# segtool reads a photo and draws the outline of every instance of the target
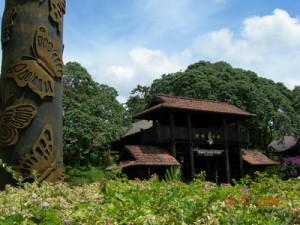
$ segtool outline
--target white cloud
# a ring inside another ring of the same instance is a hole
[[[247,40],[237,39],[234,38],[234,33],[228,29],[225,28],[218,31],[214,31],[208,34],[203,38],[199,39],[196,43],[196,47],[203,53],[208,56],[213,56],[217,55],[220,58],[233,59],[237,59],[241,62],[251,63],[256,62],[260,62],[263,60],[262,55],[257,52],[256,49],[252,48]]]
[[[120,96],[118,98],[120,102],[125,102],[131,90],[139,84],[142,85],[150,85],[154,79],[159,78],[163,74],[169,73],[176,72],[180,70],[184,70],[190,62],[191,55],[190,55],[189,51],[184,51],[179,54],[175,54],[168,57],[165,53],[159,50],[153,50],[145,48],[138,47],[132,49],[128,54],[129,58],[127,63],[115,65],[111,65],[106,69],[102,78],[104,80],[110,85],[117,88],[119,92]]]
[[[144,76],[146,76],[150,79],[154,79],[165,73],[169,73],[178,71],[183,68],[182,67],[184,62],[180,61],[182,60],[186,61],[185,60],[184,58],[186,54],[180,55],[174,55],[168,58],[162,51],[157,50],[153,50],[145,48],[135,48],[130,52],[130,56],[136,68],[140,72],[144,73]]]
[[[275,9],[272,15],[251,17],[244,20],[241,31],[238,34],[226,28],[211,32],[197,39],[194,46],[196,53],[207,56],[209,60],[216,61],[222,60],[230,63],[234,66],[255,71],[260,76],[266,77],[277,82],[282,82],[290,88],[300,84],[299,80],[300,64],[300,25],[299,18],[292,18],[285,10]],[[289,77],[289,81],[285,78]]]
[[[292,78],[288,78],[285,80],[285,84],[289,87],[294,88],[292,87],[299,86],[300,84],[300,78],[298,77],[294,77]]]
[[[283,10],[277,9],[273,11],[273,15],[270,15],[262,17],[254,17],[246,19],[243,24],[244,28],[242,32],[242,36],[250,42],[255,43],[261,47],[262,47],[261,51],[266,50],[282,50],[283,47],[292,48],[299,48],[300,44],[300,28],[299,19],[291,18],[287,12]]]
[[[135,76],[134,77],[135,73],[134,68],[133,68],[129,66],[118,66],[114,65],[109,67],[108,67],[105,73],[106,75],[111,76],[109,75],[114,76],[114,78],[121,82],[128,81],[129,81],[133,80]]]

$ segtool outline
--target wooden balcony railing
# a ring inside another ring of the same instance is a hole
[[[148,144],[161,143],[172,142],[171,130],[169,126],[156,125],[148,129],[141,132],[143,144]],[[225,144],[224,130],[220,129],[198,128],[192,127],[192,142],[197,143],[206,143],[210,138],[214,144]],[[249,135],[248,131],[240,131],[240,133],[236,130],[227,130],[227,142],[230,144],[249,144]],[[177,143],[183,143],[189,141],[188,132],[187,128],[183,127],[175,126],[174,129],[174,138]]]

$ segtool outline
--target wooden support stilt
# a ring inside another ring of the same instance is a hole
[[[171,153],[174,158],[176,158],[176,149],[175,134],[174,116],[174,112],[172,110],[169,115],[170,127],[171,131],[170,129],[171,137]]]
[[[242,178],[243,176],[243,155],[241,147],[241,141],[240,126],[239,121],[236,121],[236,125],[238,137],[238,147],[239,163],[239,178]]]
[[[231,182],[230,165],[229,157],[228,140],[227,126],[225,117],[223,117],[223,125],[224,139],[225,155],[225,164],[226,178],[226,182],[229,183]]]
[[[191,121],[191,117],[190,113],[187,113],[187,122],[188,134],[189,154],[190,170],[190,176],[191,180],[194,179],[195,170],[194,159],[193,147],[192,140],[192,130]]]

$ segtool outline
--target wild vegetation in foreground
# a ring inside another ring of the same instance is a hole
[[[43,183],[24,184],[22,188],[7,186],[6,190],[0,193],[0,224],[43,224],[47,225],[58,224],[131,224],[251,224],[281,224],[300,224],[300,182],[297,178],[284,181],[275,176],[271,176],[264,173],[257,173],[254,180],[247,177],[238,182],[234,186],[226,184],[220,185],[204,181],[204,175],[200,174],[193,182],[186,184],[169,177],[168,181],[161,181],[155,176],[148,181],[135,180],[131,181],[117,174],[104,177],[98,182],[76,186],[72,186],[67,183],[59,183],[55,184]]]

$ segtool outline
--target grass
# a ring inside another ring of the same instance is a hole
[[[102,168],[92,167],[75,167],[77,168],[67,166],[65,169],[66,169],[66,176],[65,181],[71,186],[79,186],[95,182],[99,182],[105,175],[104,171]]]

